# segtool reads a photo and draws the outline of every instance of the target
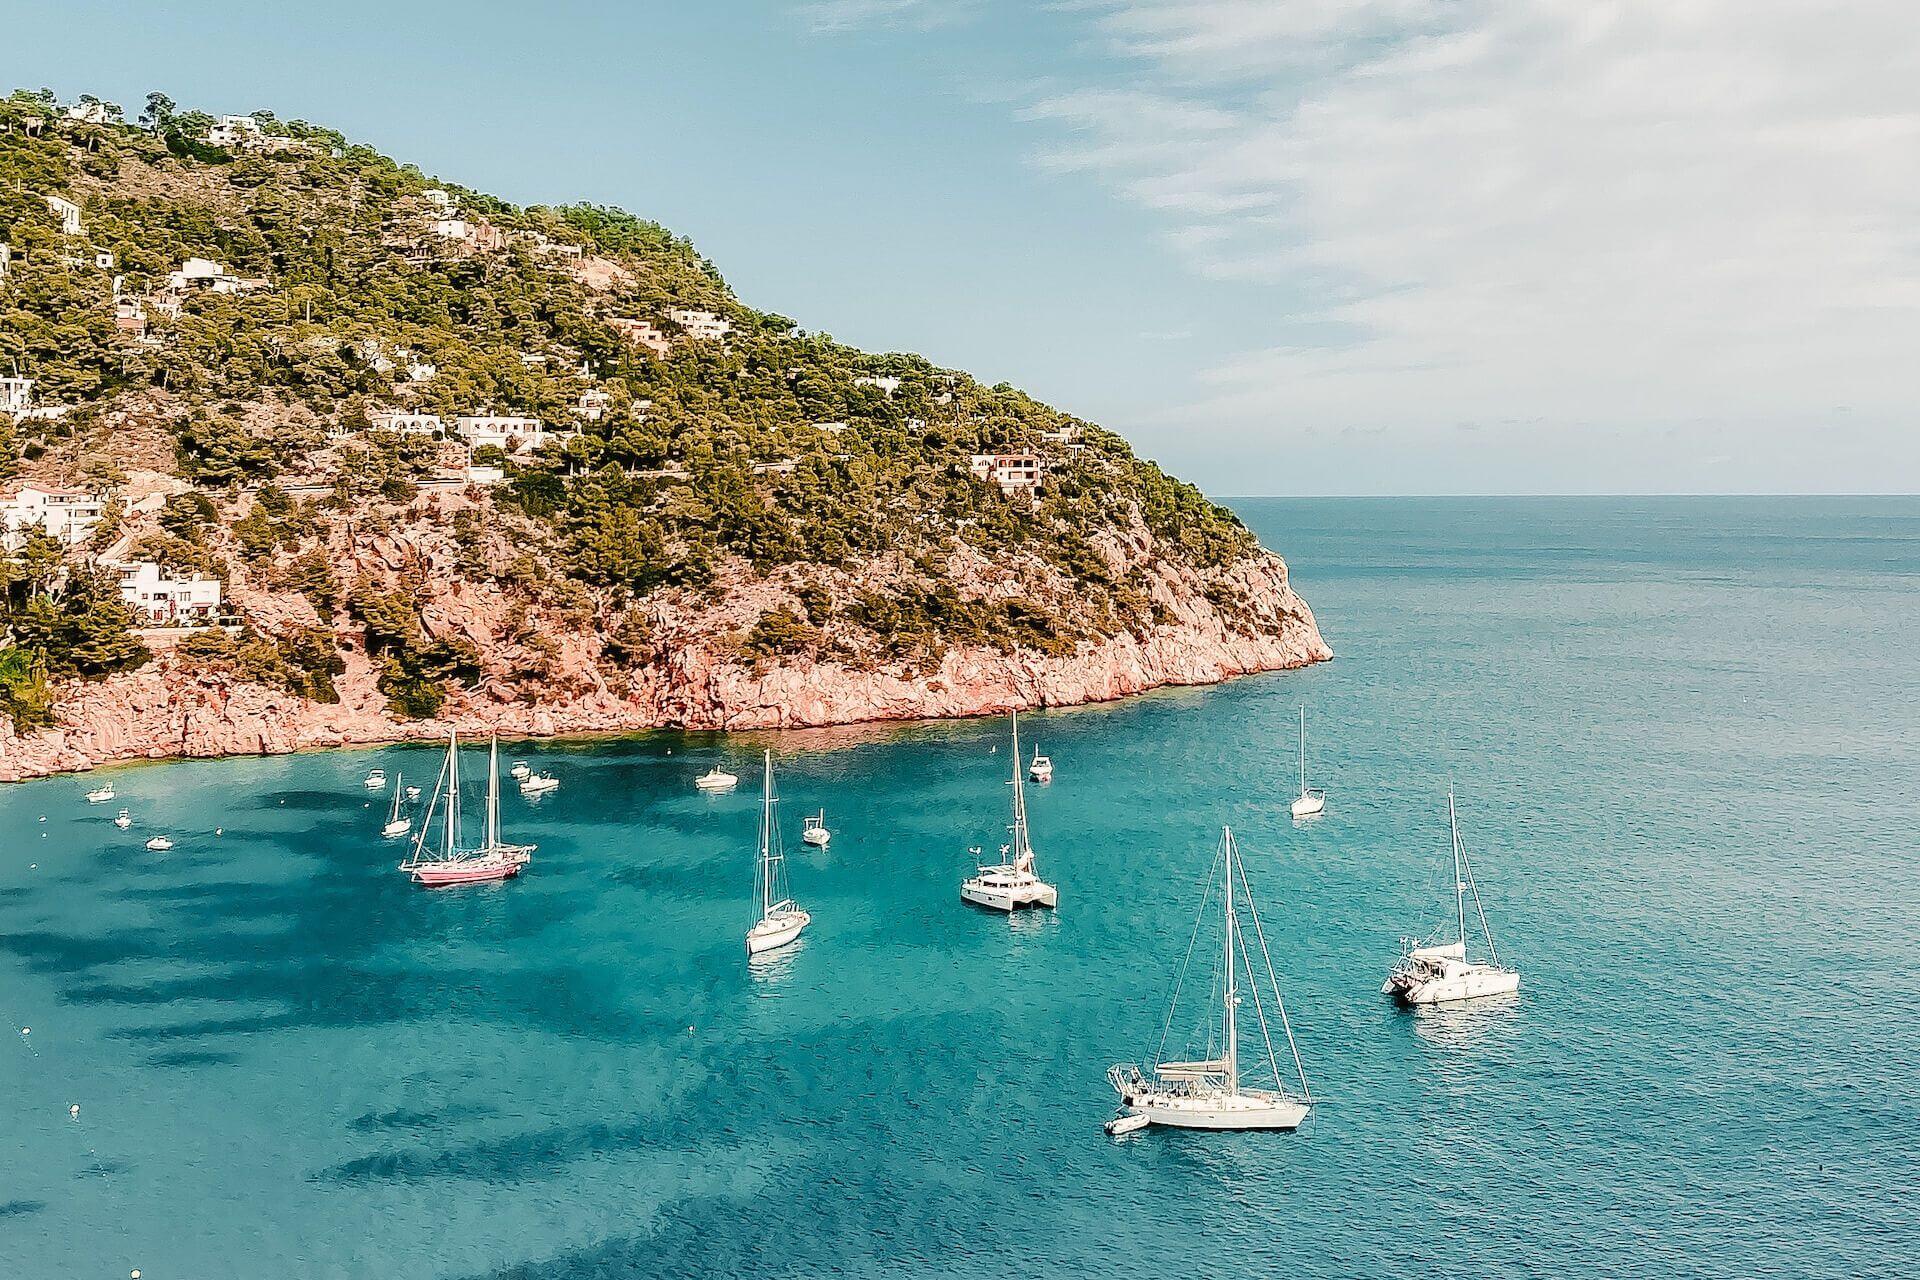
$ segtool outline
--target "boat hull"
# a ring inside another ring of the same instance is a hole
[[[796,941],[810,921],[810,915],[802,910],[787,915],[764,918],[748,931],[745,942],[747,954],[751,956],[782,948]]]
[[[453,887],[460,885],[494,882],[517,877],[523,869],[522,865],[514,864],[470,869],[419,869],[410,873],[413,883],[429,888]]]
[[[1293,817],[1301,818],[1317,815],[1324,811],[1325,803],[1324,796],[1310,793],[1297,798],[1290,804],[1290,812]]]
[[[1504,970],[1486,970],[1440,977],[1417,983],[1389,980],[1385,991],[1399,1004],[1407,1007],[1457,1003],[1489,997],[1512,994],[1518,990],[1521,976],[1516,972]]]
[[[1024,908],[1057,908],[1058,892],[1054,886],[1036,880],[1030,884],[1009,886],[984,883],[979,880],[967,880],[961,887],[960,896],[964,902],[987,909],[1009,913]]]
[[[410,818],[388,822],[383,828],[383,837],[393,838],[405,835],[409,832],[411,825]]]
[[[802,835],[803,843],[816,848],[824,848],[829,844],[830,836],[824,832],[817,833],[810,831]]]
[[[1288,1097],[1259,1093],[1245,1093],[1207,1098],[1180,1098],[1149,1094],[1124,1098],[1125,1103],[1152,1124],[1173,1128],[1224,1131],[1290,1131],[1298,1128],[1311,1111],[1309,1104]]]

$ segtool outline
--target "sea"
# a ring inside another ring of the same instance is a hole
[[[959,880],[1006,839],[1011,758],[1005,720],[502,745],[563,784],[545,799],[504,798],[505,834],[539,846],[523,879],[436,893],[406,883],[369,768],[431,787],[441,756],[432,746],[133,766],[0,788],[0,1276],[28,1280],[329,1278],[1404,1276],[1843,1277],[1910,1274],[1920,1248],[1920,498],[1237,500],[1243,519],[1286,558],[1338,658],[1315,668],[1021,717],[1023,738],[1056,761],[1054,781],[1027,789],[1033,840],[1060,909],[1006,918],[962,906]],[[1214,849],[1232,825],[1317,1107],[1297,1134],[1106,1133],[1109,1064],[1154,1060]],[[1517,998],[1414,1013],[1379,994],[1403,937],[1430,935],[1452,919],[1448,788],[1500,958],[1524,974]],[[772,750],[791,889],[814,919],[797,947],[749,965],[761,752]],[[1291,820],[1299,707],[1322,817]],[[732,795],[697,794],[693,777],[718,763],[744,778]],[[828,849],[800,844],[802,817],[824,810]],[[111,779],[118,799],[90,806],[83,793]]]

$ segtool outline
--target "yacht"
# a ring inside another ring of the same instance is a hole
[[[450,731],[448,752],[409,856],[398,868],[416,884],[431,888],[500,881],[518,876],[528,864],[535,845],[509,844],[500,839],[497,739],[491,744],[483,842],[478,847],[462,848],[457,735]],[[429,832],[434,828],[434,813],[445,797],[438,850],[428,849]]]
[[[731,791],[737,786],[739,779],[737,775],[723,771],[716,766],[708,772],[695,779],[696,788],[705,792],[720,792]]]
[[[519,788],[523,796],[534,797],[546,794],[560,787],[559,779],[550,773],[541,773],[529,773],[520,779]]]
[[[824,809],[817,814],[809,816],[805,819],[802,837],[803,842],[810,846],[821,848],[827,847],[832,836],[824,822]]]
[[[1031,780],[1037,783],[1049,783],[1053,775],[1053,764],[1050,757],[1039,753],[1037,746],[1028,771]]]
[[[516,760],[511,764],[509,772],[511,777],[517,782],[525,779],[532,773],[531,767],[524,760]]]
[[[364,779],[364,786],[370,790],[379,790],[385,788],[387,779],[383,769],[373,768],[366,775]]]
[[[963,901],[986,908],[1010,913],[1022,907],[1057,908],[1058,894],[1055,887],[1039,879],[1035,871],[1035,856],[1030,840],[1025,804],[1016,711],[1012,719],[1013,748],[1011,753],[1013,798],[1012,820],[1009,825],[1010,842],[1000,850],[1005,862],[991,865],[978,865],[980,849],[973,849],[977,863],[975,875],[962,882],[961,895]]]
[[[1261,923],[1253,903],[1231,828],[1225,828],[1204,891],[1194,941],[1212,908],[1217,883],[1224,938],[1207,992],[1203,1026],[1196,1034],[1202,1056],[1175,1060],[1165,1057],[1195,947],[1189,943],[1150,1073],[1131,1063],[1109,1067],[1108,1079],[1122,1099],[1119,1113],[1107,1123],[1107,1132],[1118,1135],[1150,1125],[1207,1130],[1294,1130],[1310,1115],[1313,1100],[1280,993]],[[1298,1094],[1286,1088],[1268,1022],[1270,1013],[1280,1022],[1299,1086]],[[1248,1004],[1258,1023],[1260,1039],[1248,1061],[1243,1059],[1239,1022]],[[1246,926],[1250,924],[1254,946],[1249,946]],[[1251,964],[1256,947],[1261,964]]]
[[[128,809],[122,808],[113,821],[115,826],[123,830],[129,828],[132,824],[132,820]]]
[[[1453,936],[1426,940],[1402,939],[1402,954],[1381,989],[1402,1005],[1427,1005],[1456,1002],[1516,992],[1521,979],[1518,970],[1501,964],[1482,907],[1470,861],[1458,830],[1454,793],[1449,788],[1448,807],[1456,906]],[[1486,945],[1487,961],[1470,960],[1465,902],[1471,895],[1477,921]]]
[[[786,946],[797,940],[811,920],[810,914],[798,906],[791,897],[786,880],[783,851],[776,821],[771,753],[768,749],[763,755],[763,799],[756,878],[758,918],[745,935],[745,946],[750,957]]]
[[[168,837],[164,835],[157,835],[145,841],[145,846],[148,850],[157,851],[166,851],[174,848],[174,842]]]
[[[402,812],[405,793],[399,785],[400,775],[396,775],[396,782],[391,809],[387,820],[382,829],[383,838],[396,838],[407,834],[411,826],[411,818]]]
[[[1290,806],[1291,815],[1295,818],[1303,818],[1320,814],[1325,806],[1324,791],[1307,786],[1305,764],[1305,744],[1304,705],[1299,712],[1298,763],[1299,773],[1299,793]]]
[[[109,782],[105,785],[87,792],[85,797],[88,804],[109,802],[116,798],[116,794],[113,784]]]

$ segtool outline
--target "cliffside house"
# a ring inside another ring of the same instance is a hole
[[[391,431],[405,435],[438,435],[444,431],[444,423],[438,414],[409,412],[397,410],[384,410],[368,413],[368,421],[374,429]]]
[[[575,407],[576,414],[584,420],[597,422],[604,418],[612,403],[612,396],[606,391],[599,388],[590,388],[581,392]]]
[[[19,551],[30,530],[37,528],[69,548],[83,541],[99,523],[104,509],[104,496],[82,490],[29,482],[0,490],[0,544],[9,552]]]
[[[697,340],[708,341],[722,339],[731,329],[731,322],[711,311],[681,308],[674,308],[667,311],[668,318],[683,329],[691,337]]]
[[[230,150],[236,148],[247,149],[266,145],[266,136],[258,121],[251,116],[239,115],[222,115],[209,129],[204,140],[210,145]]]
[[[489,414],[485,415],[463,415],[455,419],[455,433],[474,448],[496,447],[511,455],[521,455],[533,452],[549,442],[569,438],[572,433],[548,432],[538,418]]]
[[[1030,453],[971,455],[969,471],[974,478],[996,484],[1006,495],[1018,491],[1036,491],[1042,483],[1041,459]]]
[[[101,125],[109,123],[110,117],[106,104],[98,101],[84,101],[71,104],[65,111],[66,119],[79,123]]]
[[[218,262],[193,256],[187,259],[179,269],[169,273],[165,287],[152,298],[155,309],[166,315],[177,317],[181,312],[184,301],[191,293],[237,294],[271,288],[271,282],[263,278],[240,277]]]
[[[59,219],[62,233],[71,236],[84,235],[80,206],[58,195],[47,195],[44,200],[49,210]]]
[[[121,597],[146,625],[161,626],[211,623],[220,615],[223,598],[223,585],[219,579],[203,577],[196,573],[180,574],[151,561],[114,561],[104,566],[118,574]]]
[[[608,325],[630,345],[641,347],[661,356],[668,354],[672,345],[664,331],[650,322],[638,319],[617,317],[608,319]]]
[[[422,193],[422,198],[429,206],[442,211],[450,210],[453,206],[452,198],[445,190],[437,188],[429,188]]]
[[[0,377],[0,412],[16,416],[24,416],[32,408],[34,379],[20,376]]]
[[[1042,433],[1041,438],[1044,442],[1069,446],[1077,445],[1081,441],[1082,431],[1079,426],[1070,424],[1055,431]]]
[[[458,217],[436,218],[431,224],[433,234],[443,240],[451,242],[467,252],[492,252],[505,248],[506,235],[486,221],[469,221]]]
[[[888,398],[892,398],[902,384],[902,379],[892,376],[864,376],[855,378],[855,385],[863,387],[873,387],[882,391]]]
[[[843,421],[831,421],[827,422],[818,422],[811,424],[814,429],[827,434],[836,435],[845,433],[849,428],[849,424]]]
[[[121,297],[115,301],[115,326],[117,331],[139,338],[144,337],[147,327],[147,317],[144,302],[136,297]]]
[[[408,381],[416,384],[428,382],[437,374],[437,366],[430,362],[424,361],[414,361],[407,366]]]

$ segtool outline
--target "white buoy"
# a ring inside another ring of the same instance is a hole
[[[23,1037],[29,1035],[31,1028],[29,1027],[22,1027],[20,1033]]]
[[[70,1116],[74,1119],[78,1119],[80,1112],[80,1108],[78,1104],[70,1104]]]
[[[39,822],[44,823],[48,820],[44,814],[39,817]]]
[[[130,1280],[141,1280],[141,1272],[137,1269],[133,1269],[130,1273]]]

